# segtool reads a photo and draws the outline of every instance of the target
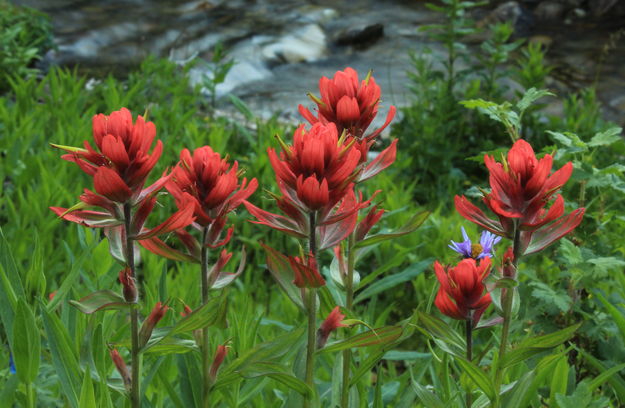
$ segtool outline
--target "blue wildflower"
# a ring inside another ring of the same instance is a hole
[[[493,257],[494,247],[502,238],[488,231],[483,231],[481,235],[479,244],[473,244],[471,240],[468,236],[463,226],[461,227],[462,235],[464,240],[460,242],[456,242],[452,240],[450,245],[448,245],[451,249],[459,253],[465,258],[481,259],[485,257]]]

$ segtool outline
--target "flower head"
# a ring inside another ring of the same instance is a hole
[[[541,159],[537,159],[531,146],[525,140],[517,140],[501,163],[497,162],[493,157],[486,155],[484,161],[490,173],[491,192],[485,195],[483,200],[489,210],[497,216],[497,220],[490,218],[463,196],[455,196],[456,209],[465,218],[498,235],[513,239],[516,224],[521,230],[519,255],[534,253],[541,250],[570,232],[580,224],[585,208],[578,209],[564,216],[564,199],[555,193],[564,185],[571,175],[572,167],[571,161],[551,175],[553,159],[548,153]],[[551,206],[546,208],[551,201]]]
[[[479,244],[473,244],[471,240],[468,236],[463,226],[461,230],[464,241],[460,242],[451,241],[449,247],[460,254],[465,258],[481,259],[485,257],[493,257],[494,245],[498,243],[502,238],[488,231],[482,231]]]
[[[370,72],[365,79],[359,82],[358,73],[353,69],[349,67],[342,71],[337,71],[332,79],[323,76],[319,82],[319,88],[321,95],[321,99],[310,95],[317,106],[317,116],[313,115],[308,109],[300,105],[298,111],[312,124],[319,122],[324,123],[335,123],[339,132],[347,131],[351,136],[359,139],[363,138],[365,132],[377,114],[381,95],[381,90]],[[391,105],[385,124],[366,138],[370,140],[376,137],[390,122],[395,114],[395,108]]]
[[[317,333],[317,348],[323,348],[326,343],[328,339],[330,334],[335,330],[340,327],[348,327],[343,322],[345,315],[340,312],[340,307],[336,306],[330,313],[322,323]]]
[[[92,120],[93,128],[93,137],[97,148],[93,148],[89,142],[84,141],[84,148],[74,148],[54,145],[69,152],[61,158],[75,163],[85,172],[94,177],[94,184],[96,192],[112,201],[122,203],[139,194],[149,174],[161,156],[163,147],[161,141],[157,141],[152,153],[149,153],[156,134],[155,125],[151,122],[146,122],[142,116],[138,116],[134,124],[130,110],[123,108],[108,115],[100,114],[94,116]]]
[[[437,260],[434,264],[435,273],[440,283],[440,287],[435,300],[436,307],[444,314],[455,319],[462,320],[472,319],[476,326],[481,316],[492,301],[489,293],[484,294],[485,286],[483,282],[490,272],[492,259],[485,257],[479,263],[473,258],[464,259],[454,267],[443,267]]]
[[[360,152],[338,135],[336,127],[333,123],[326,124],[317,123],[308,130],[302,124],[294,133],[292,147],[281,141],[282,149],[279,155],[271,147],[268,151],[270,161],[275,172],[277,181],[287,189],[287,194],[298,204],[310,211],[316,211],[327,206],[334,206],[347,193],[351,183],[358,177]]]
[[[226,158],[222,158],[219,153],[215,152],[207,145],[194,150],[193,155],[187,148],[180,153],[180,163],[173,169],[171,179],[165,186],[175,199],[179,207],[185,207],[190,200],[195,206],[194,213],[197,223],[202,226],[206,226],[210,224],[216,219],[223,216],[237,207],[255,191],[258,184],[255,178],[248,183],[246,178],[239,180],[240,175],[236,161],[231,165]]]

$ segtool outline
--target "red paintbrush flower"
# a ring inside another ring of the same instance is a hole
[[[321,95],[321,99],[310,95],[312,100],[316,103],[318,116],[315,116],[306,108],[299,104],[299,110],[303,117],[312,124],[319,122],[326,124],[335,123],[340,134],[345,130],[358,139],[362,139],[366,130],[377,114],[381,95],[381,91],[370,71],[365,79],[359,82],[357,72],[349,67],[342,71],[337,71],[332,79],[323,76],[319,82],[319,88]],[[395,107],[391,106],[387,115],[385,124],[370,135],[366,136],[367,141],[373,139],[388,125],[395,115]]]
[[[194,150],[193,156],[187,148],[181,152],[179,164],[173,170],[170,180],[165,186],[175,199],[179,207],[185,207],[190,200],[195,206],[194,214],[199,225],[203,227],[207,226],[220,217],[235,209],[256,190],[258,184],[255,178],[248,183],[246,177],[239,182],[240,174],[238,170],[238,163],[229,164],[226,158],[221,158],[220,154],[213,151],[208,145]]]
[[[377,114],[381,93],[381,89],[376,83],[370,72],[364,80],[359,83],[357,71],[349,67],[342,71],[337,71],[332,80],[322,76],[319,83],[321,99],[308,94],[317,105],[317,116],[314,116],[305,106],[299,105],[299,113],[312,124],[319,123],[334,123],[339,133],[347,132],[346,142],[354,145],[361,154],[359,160],[361,164],[367,162],[370,148],[375,143],[375,139],[391,122],[396,112],[395,107],[391,106],[387,115],[386,121],[382,127],[368,135],[364,134]],[[374,176],[394,162],[396,153],[396,139],[390,146],[377,155],[375,159],[367,165],[357,181],[363,181]]]
[[[580,224],[585,208],[580,208],[564,216],[564,200],[561,195],[554,196],[570,177],[572,172],[572,164],[569,162],[560,169],[551,174],[553,160],[552,156],[547,154],[541,160],[537,159],[531,146],[525,140],[518,140],[509,151],[506,159],[499,163],[492,157],[486,155],[484,161],[490,173],[491,192],[485,195],[483,200],[487,207],[497,216],[498,220],[490,218],[463,196],[455,196],[456,211],[469,220],[498,235],[514,239],[515,223],[520,229],[520,255],[538,252],[570,232]],[[549,202],[553,202],[547,210],[546,206]]]
[[[93,148],[89,142],[84,141],[84,148],[76,148],[57,145],[52,145],[69,152],[61,158],[75,163],[85,172],[94,177],[94,186],[97,193],[114,202],[124,203],[132,198],[136,200],[150,172],[157,162],[161,155],[163,147],[161,141],[157,141],[152,153],[149,152],[156,134],[156,128],[152,122],[145,122],[142,116],[138,116],[134,125],[131,113],[125,107],[108,115],[100,114],[93,116],[93,135],[97,150]]]
[[[330,313],[322,323],[320,327],[317,332],[317,348],[323,348],[326,343],[328,339],[330,334],[335,330],[340,327],[347,327],[349,326],[343,323],[345,315],[340,312],[339,306],[336,306]]]
[[[440,287],[435,300],[436,307],[444,314],[455,319],[461,320],[472,319],[474,327],[479,321],[481,316],[492,301],[489,293],[484,294],[485,286],[483,282],[490,272],[491,264],[491,258],[485,257],[478,264],[475,259],[469,258],[463,260],[455,267],[444,268],[437,260],[434,264],[435,273],[440,283]]]
[[[333,207],[346,193],[350,185],[358,175],[359,151],[339,137],[336,127],[333,123],[325,125],[317,122],[308,132],[302,124],[294,133],[292,146],[288,146],[281,140],[282,150],[279,156],[273,148],[268,149],[269,158],[275,173],[279,185],[283,185],[288,191],[286,192],[296,203],[312,212],[328,206]]]

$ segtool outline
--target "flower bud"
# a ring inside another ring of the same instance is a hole
[[[228,352],[228,347],[225,345],[218,345],[213,361],[211,365],[209,373],[209,377],[213,383],[217,377],[218,371],[226,356]]]
[[[150,314],[145,321],[144,321],[139,333],[139,346],[142,347],[146,345],[150,338],[154,328],[158,322],[162,319],[169,308],[168,306],[164,305],[159,301],[154,307]]]
[[[124,268],[119,273],[119,280],[123,287],[123,295],[126,302],[131,303],[136,303],[138,299],[138,292],[135,284],[135,280],[132,274],[132,270],[129,268]]]
[[[340,312],[339,306],[336,306],[330,313],[323,322],[317,332],[317,346],[319,349],[324,347],[328,339],[330,334],[335,330],[340,327],[348,327],[344,324],[342,322],[345,317],[345,315]]]
[[[131,387],[131,383],[132,383],[130,374],[126,365],[123,359],[119,353],[116,349],[110,349],[109,351],[112,361],[113,359],[114,364],[122,379],[126,389],[129,391]]]

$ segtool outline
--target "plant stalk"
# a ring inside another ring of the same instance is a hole
[[[131,388],[130,392],[131,408],[140,408],[140,374],[141,364],[139,352],[139,312],[135,304],[130,308],[131,334]],[[136,273],[134,259],[134,246],[131,229],[132,221],[131,207],[130,203],[124,203],[124,210],[126,258],[127,265],[131,272],[133,278],[137,276]]]
[[[495,386],[497,405],[495,406],[499,406],[499,393],[500,387],[503,381],[504,369],[502,366],[508,342],[511,320],[512,308],[514,293],[514,288],[502,288],[503,325],[502,329],[502,333],[496,367]],[[516,271],[520,254],[520,237],[521,231],[516,222],[515,224],[513,246],[513,252],[514,258],[513,263],[515,271]]]
[[[314,389],[314,363],[316,347],[316,296],[317,296],[315,288],[309,288],[307,291],[307,299],[306,303],[308,323],[308,335],[306,359],[305,381],[313,391]],[[317,260],[316,233],[316,212],[311,212],[309,216],[309,226],[310,230],[309,237],[309,250],[313,257]],[[304,404],[304,408],[310,408],[312,396],[305,399]]]
[[[210,406],[209,401],[209,397],[211,385],[211,380],[209,375],[210,369],[210,356],[208,332],[208,327],[202,328],[201,344],[202,362],[202,395],[203,407],[207,408]],[[209,292],[208,261],[208,249],[206,246],[206,240],[208,233],[208,227],[204,227],[202,232],[201,251],[201,294],[202,306],[208,302]]]
[[[470,316],[469,318],[465,320],[466,349],[466,357],[469,362],[472,362],[472,340],[473,320]],[[472,395],[471,390],[468,390],[466,396],[466,407],[471,408],[472,404]]]
[[[353,282],[353,277],[355,265],[355,252],[354,248],[355,242],[355,232],[351,233],[348,239],[348,245],[347,274],[345,282],[346,300],[345,306],[348,311],[351,311],[353,304],[353,297],[354,293]],[[342,382],[341,395],[341,407],[347,407],[349,403],[349,399],[350,367],[352,355],[351,349],[345,349],[343,353]],[[346,338],[349,337],[349,331],[346,331]]]

